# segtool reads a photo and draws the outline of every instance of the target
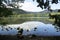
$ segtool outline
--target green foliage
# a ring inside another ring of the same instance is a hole
[[[5,7],[5,5],[3,5],[2,1],[4,0],[0,0],[0,24],[5,25],[8,23],[2,20],[4,20],[3,17],[7,17],[11,15],[13,15],[12,10],[10,10],[10,9]]]
[[[56,24],[60,27],[59,23],[60,25],[60,15],[57,14],[53,15],[49,14],[49,17],[53,19],[55,19],[54,24]]]
[[[12,15],[12,11],[5,7],[4,6],[2,2],[2,0],[0,0],[0,17],[6,17],[10,15]]]
[[[2,3],[2,0],[0,0],[0,7]]]
[[[45,0],[37,0],[35,1],[39,4],[38,5],[37,7],[41,7],[42,9],[45,8],[44,9],[48,8],[50,0],[46,0],[45,4],[44,1]],[[58,2],[58,0],[53,0],[51,1],[52,5],[53,3],[57,4]],[[33,0],[33,1],[34,1],[35,0]],[[44,6],[45,7],[43,7],[43,6]]]
[[[6,17],[10,15],[13,15],[12,11],[7,8],[1,8],[0,6],[0,17]]]
[[[53,3],[57,4],[58,2],[58,0],[52,0],[52,5]]]
[[[5,25],[9,22],[4,21],[4,19],[2,18],[7,17],[14,14],[12,12],[12,11],[7,8],[1,8],[0,6],[0,24]]]

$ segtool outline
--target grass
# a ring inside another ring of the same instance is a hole
[[[8,17],[2,17],[2,22],[0,19],[0,23],[5,22],[7,22],[9,24],[18,24],[22,23],[26,21],[38,21],[46,23],[53,23],[55,21],[53,19],[49,19],[49,14],[48,13],[44,14],[38,13],[39,14],[35,14],[31,13],[32,14],[15,14]],[[53,14],[53,13],[52,12],[52,14]]]
[[[10,24],[17,24],[22,23],[26,21],[38,21],[46,23],[53,23],[54,21],[55,20],[49,19],[47,16],[46,18],[42,17],[36,17],[38,18],[31,17],[33,18],[29,17],[19,17],[21,18],[17,17],[10,17],[12,18],[8,17],[9,18],[3,18],[3,21],[0,22],[4,22],[4,21],[9,23]]]
[[[22,23],[26,21],[38,21],[46,23],[52,23],[50,24],[54,23],[54,19],[49,19],[49,13],[42,13],[32,14],[34,13],[28,14],[30,13],[24,14],[16,14],[18,13],[15,14],[8,17],[2,17],[2,20],[0,20],[0,23],[5,22],[7,22],[9,24],[18,24]],[[57,13],[53,12],[50,14],[55,15],[56,14],[60,15],[60,12],[55,12]]]
[[[55,15],[60,15],[60,12],[53,12],[50,14]]]

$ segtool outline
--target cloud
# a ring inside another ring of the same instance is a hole
[[[51,4],[51,9],[55,10],[56,9],[60,9],[60,3],[56,4]]]
[[[26,11],[30,11],[35,12],[42,11],[40,7],[36,7],[36,5],[31,2],[25,2],[21,8],[22,9]]]

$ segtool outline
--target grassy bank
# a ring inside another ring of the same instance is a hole
[[[21,14],[13,13],[15,14],[8,17],[1,17],[0,23],[7,22],[9,24],[18,24],[22,23],[26,21],[38,21],[46,23],[50,23],[53,24],[54,23],[54,19],[49,19],[49,13],[34,13],[36,14],[32,13],[31,14],[29,13],[25,14],[27,13],[23,14],[19,13]],[[50,14],[55,15],[56,14],[60,15],[60,12],[55,12],[57,13],[53,12]]]
[[[1,17],[2,20],[0,20],[0,23],[5,22],[7,22],[9,24],[18,24],[22,23],[26,21],[38,21],[46,23],[53,23],[55,21],[51,19],[49,19],[49,14],[48,13],[44,14],[39,13],[41,14],[37,13],[39,14],[35,14],[31,13],[33,14],[15,14],[8,17]]]

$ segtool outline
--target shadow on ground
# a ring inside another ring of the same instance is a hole
[[[21,39],[17,38],[17,36],[5,35],[0,35],[0,40],[60,40],[60,37],[44,37],[38,36],[40,37],[34,36],[30,37],[26,36]]]

